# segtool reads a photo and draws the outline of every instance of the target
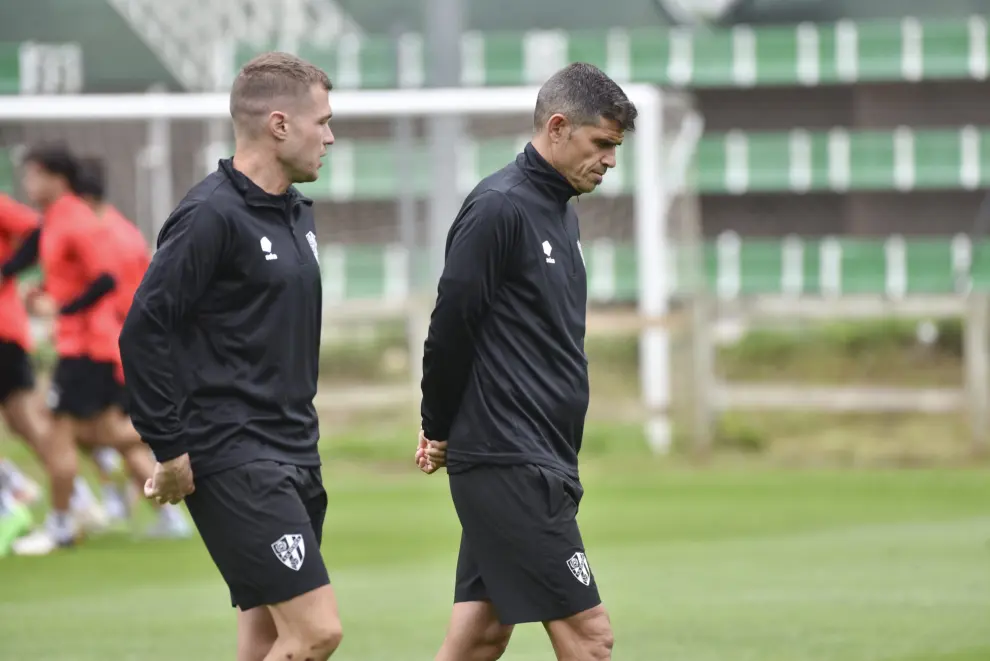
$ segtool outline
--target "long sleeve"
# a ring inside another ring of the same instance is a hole
[[[509,201],[499,192],[487,191],[465,206],[455,221],[448,237],[445,264],[438,286],[438,296],[424,348],[421,413],[424,434],[431,440],[446,440],[459,406],[473,364],[478,327],[490,310],[504,277],[506,266],[511,261],[518,231],[518,217]]]
[[[14,200],[6,195],[0,194],[0,230],[12,236],[17,237],[25,236],[38,227],[39,223],[38,214],[31,208]]]
[[[222,259],[228,239],[226,221],[211,208],[201,203],[198,207],[177,209],[163,229],[157,251],[136,294],[120,335],[120,352],[131,405],[131,417],[136,429],[161,462],[187,453],[183,437],[183,427],[177,411],[181,396],[177,386],[177,369],[175,348],[178,333],[195,311],[198,302],[211,283]]]
[[[117,285],[115,278],[108,273],[103,273],[94,280],[90,284],[85,291],[76,298],[62,306],[60,310],[60,315],[70,315],[77,314],[88,309],[97,303],[100,299],[114,291]]]
[[[29,233],[12,256],[0,267],[0,273],[5,278],[14,277],[37,263],[39,258],[41,228],[36,228]]]

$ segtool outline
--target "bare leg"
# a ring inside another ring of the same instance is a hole
[[[544,623],[557,657],[558,661],[610,661],[613,644],[613,635],[608,614],[604,606],[600,605],[565,619]]]
[[[507,648],[513,629],[512,625],[501,625],[491,603],[486,601],[455,603],[445,639],[434,661],[494,661],[500,658]]]
[[[56,415],[52,422],[47,442],[43,444],[44,461],[51,483],[51,502],[53,513],[68,513],[73,489],[73,483],[78,471],[78,453],[76,445],[75,421],[71,417],[63,415]]]
[[[336,599],[332,587],[325,585],[286,602],[269,607],[277,632],[277,638],[264,661],[326,661],[338,647],[342,639],[342,631]]]
[[[265,661],[276,641],[278,634],[273,618],[267,607],[259,607],[245,611],[237,610],[237,661]]]
[[[33,450],[40,461],[44,462],[41,449],[45,442],[50,430],[51,421],[49,416],[45,413],[34,391],[28,390],[21,390],[13,393],[7,397],[2,406],[3,417],[11,430],[17,435],[24,439],[28,446]]]

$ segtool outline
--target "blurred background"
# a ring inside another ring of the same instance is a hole
[[[326,302],[319,406],[331,501],[326,557],[339,578],[345,628],[344,659],[428,659],[442,639],[459,529],[441,477],[410,476],[417,424],[419,363],[447,230],[463,197],[479,179],[507,163],[529,138],[535,86],[572,60],[591,62],[631,89],[659,89],[659,107],[626,142],[602,189],[577,201],[589,282],[588,350],[593,395],[582,455],[587,495],[581,511],[591,563],[607,593],[623,659],[973,661],[990,659],[990,581],[986,538],[990,515],[990,205],[984,205],[990,176],[990,0],[401,0],[2,0],[0,12],[0,189],[19,198],[18,155],[37,141],[63,140],[81,154],[106,158],[110,201],[139,225],[150,241],[183,193],[231,152],[231,132],[223,114],[178,112],[190,98],[220,109],[238,66],[264,50],[289,50],[325,68],[334,83],[334,144],[319,181],[299,187],[315,201]],[[233,629],[220,582],[198,542],[145,544],[110,534],[67,558],[0,559],[0,659],[231,658]],[[505,658],[550,658],[541,630],[523,630]],[[466,112],[482,88],[512,101],[499,110]],[[442,108],[410,111],[431,88],[454,88]],[[153,99],[125,120],[113,116],[130,95]],[[14,442],[0,440],[0,454],[26,457]],[[155,562],[172,563],[178,574],[164,577]],[[372,92],[392,91],[386,112]],[[41,345],[38,365],[51,365],[50,350]],[[110,600],[94,613],[90,599]],[[168,604],[167,616],[145,606]]]

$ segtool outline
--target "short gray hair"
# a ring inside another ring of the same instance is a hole
[[[538,95],[534,115],[534,124],[537,131],[541,130],[553,114],[561,114],[579,126],[597,124],[602,118],[617,122],[623,131],[634,131],[638,111],[619,86],[600,69],[588,63],[573,63],[551,76],[541,88]]]

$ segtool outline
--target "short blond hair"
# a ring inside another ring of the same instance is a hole
[[[328,92],[332,90],[332,84],[327,74],[320,68],[294,55],[282,52],[268,52],[254,58],[245,64],[235,79],[230,92],[230,114],[236,124],[272,111],[271,102],[281,97],[299,97],[308,94],[313,85],[320,85]]]

